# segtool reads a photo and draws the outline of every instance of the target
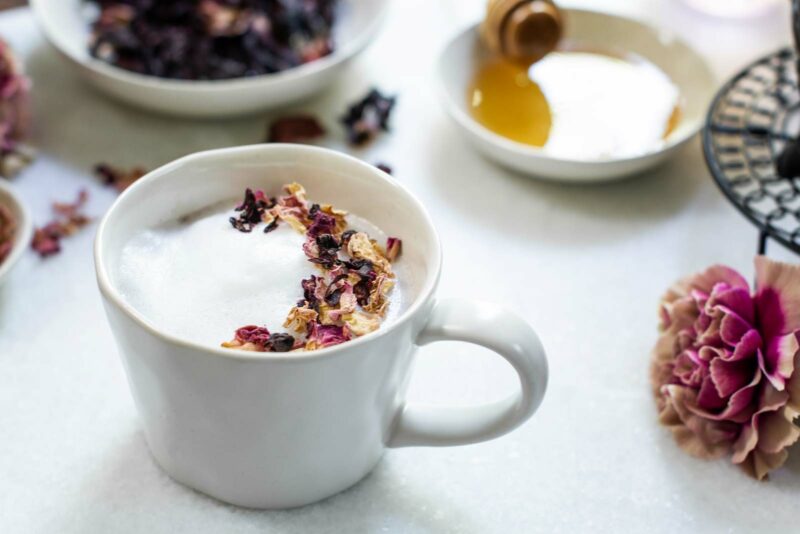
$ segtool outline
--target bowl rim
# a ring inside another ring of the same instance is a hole
[[[30,244],[33,234],[33,221],[29,210],[15,189],[2,178],[0,178],[0,192],[4,193],[5,197],[11,199],[11,207],[15,212],[19,219],[17,221],[17,231],[11,251],[9,255],[0,265],[0,285],[14,267],[20,260]]]
[[[378,340],[413,320],[419,311],[430,302],[437,288],[441,276],[442,250],[440,237],[427,210],[420,200],[394,178],[376,167],[355,157],[335,150],[315,146],[283,143],[271,143],[223,148],[198,152],[180,158],[150,172],[138,180],[123,192],[106,212],[99,225],[96,233],[93,252],[97,282],[101,293],[107,300],[137,325],[151,335],[175,346],[212,355],[242,361],[300,363],[345,354],[350,349]],[[389,324],[373,332],[341,344],[312,351],[280,353],[270,352],[252,352],[214,347],[180,337],[160,330],[124,299],[111,280],[104,258],[107,227],[120,207],[133,192],[148,186],[152,182],[165,179],[185,166],[215,158],[236,155],[244,159],[255,153],[279,153],[295,152],[301,155],[311,153],[324,154],[342,160],[348,165],[359,168],[404,195],[418,210],[433,241],[435,252],[425,273],[425,280],[417,296],[404,312]]]
[[[48,17],[43,14],[51,0],[28,0],[39,27],[46,38],[58,51],[76,64],[86,68],[95,73],[125,83],[149,89],[166,89],[175,91],[198,92],[259,88],[269,84],[289,83],[330,69],[350,59],[366,47],[377,33],[387,16],[391,0],[371,0],[380,2],[378,14],[367,25],[363,26],[357,36],[341,47],[336,47],[332,53],[310,62],[278,72],[254,76],[215,80],[186,80],[167,78],[137,73],[120,68],[93,57],[87,53],[85,57],[74,53],[62,44],[62,40],[51,30]]]
[[[543,148],[531,146],[504,137],[490,130],[476,121],[457,104],[448,90],[443,74],[443,66],[447,53],[455,43],[468,34],[477,34],[480,23],[475,23],[463,29],[448,39],[439,52],[436,63],[437,90],[449,114],[461,127],[478,137],[485,143],[526,158],[559,164],[583,166],[614,165],[631,163],[663,154],[685,143],[693,137],[703,128],[704,116],[702,112],[685,126],[667,137],[664,143],[654,148],[642,153],[616,158],[572,159],[549,154]],[[639,26],[659,36],[660,41],[666,40],[682,47],[697,59],[702,66],[707,83],[705,101],[701,107],[705,109],[712,100],[717,83],[717,79],[706,58],[671,30],[661,28],[633,18],[593,10],[561,8],[567,18],[571,15],[591,16],[601,19],[614,19]],[[654,61],[644,58],[657,66]]]

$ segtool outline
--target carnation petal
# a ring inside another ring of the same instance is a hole
[[[735,270],[729,267],[722,265],[715,265],[702,272],[691,276],[681,281],[690,287],[710,294],[713,290],[714,286],[721,282],[727,283],[732,288],[741,288],[749,290],[749,285],[746,279]]]
[[[751,329],[743,336],[735,347],[732,353],[728,353],[724,358],[731,361],[739,360],[753,357],[758,349],[762,346],[762,339],[758,331]]]
[[[720,323],[720,337],[729,347],[735,347],[747,333],[753,330],[752,326],[743,319],[734,313],[726,313],[723,317]]]
[[[761,373],[757,370],[749,384],[735,392],[727,400],[723,400],[721,406],[714,407],[715,402],[714,397],[719,397],[709,375],[704,383],[697,398],[697,405],[688,405],[688,409],[697,415],[709,420],[718,421],[731,421],[737,423],[744,423],[752,417],[754,409],[753,401],[761,379]]]
[[[795,414],[800,413],[800,373],[795,371],[786,383],[786,391],[789,397],[787,403],[787,407],[791,409]],[[796,369],[800,368],[800,350],[794,355],[794,368]]]
[[[737,391],[748,385],[752,380],[757,369],[756,363],[750,360],[738,361],[727,361],[720,358],[716,358],[710,362],[710,376],[719,396],[725,398],[731,396]]]
[[[761,329],[767,338],[800,330],[800,266],[770,260],[762,255],[755,259],[756,271],[756,303]]]
[[[758,351],[759,362],[768,378],[777,390],[784,390],[786,379],[792,376],[795,368],[794,363],[795,356],[800,349],[796,335],[794,333],[774,338],[769,342],[764,351]]]
[[[748,287],[731,287],[726,284],[717,284],[714,289],[708,303],[709,306],[720,306],[736,314],[750,324],[754,323],[755,308],[753,299]]]
[[[770,471],[778,468],[783,465],[788,457],[788,451],[784,450],[777,453],[767,453],[755,450],[740,464],[743,470],[750,476],[760,481],[764,479]]]
[[[757,450],[767,453],[777,453],[795,443],[800,437],[800,429],[792,422],[793,416],[785,408],[779,411],[767,413],[763,415],[759,425],[759,436]]]
[[[735,430],[731,424],[704,419],[692,413],[686,406],[694,404],[696,395],[692,389],[675,385],[671,385],[662,387],[664,405],[659,415],[659,421],[670,430],[676,442],[681,449],[693,456],[705,459],[719,458],[728,452],[731,441],[736,437]]]

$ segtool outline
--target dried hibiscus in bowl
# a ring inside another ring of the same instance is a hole
[[[291,333],[272,334],[266,327],[247,326],[238,329],[231,341],[223,343],[222,347],[261,352],[281,352],[300,349],[311,351],[339,344],[377,330],[386,316],[389,305],[389,295],[395,284],[395,274],[391,265],[400,255],[402,244],[398,238],[388,238],[386,250],[366,233],[349,227],[346,212],[325,204],[312,203],[307,200],[305,189],[297,183],[284,186],[284,196],[270,197],[261,191],[246,190],[242,203],[235,208],[239,215],[230,219],[231,226],[240,232],[249,233],[263,223],[266,233],[284,222],[305,236],[303,252],[318,269],[319,273],[301,281],[298,289],[299,301],[290,310],[283,324]]]
[[[334,48],[332,30],[335,20],[337,0],[173,0],[166,2],[147,0],[90,0],[101,9],[93,23],[89,49],[93,56],[123,69],[157,77],[190,80],[216,80],[253,76],[278,72],[304,64],[330,54]]]

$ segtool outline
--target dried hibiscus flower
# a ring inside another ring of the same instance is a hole
[[[290,143],[295,143],[320,137],[325,135],[326,131],[315,117],[308,115],[300,115],[280,118],[271,123],[267,135],[267,142]]]
[[[350,143],[357,146],[363,145],[372,139],[381,131],[389,131],[388,122],[397,97],[386,97],[376,89],[372,89],[363,99],[350,106],[341,120],[346,129],[348,138]]]
[[[16,219],[9,209],[5,205],[0,205],[0,266],[9,255],[13,247],[15,233],[16,235],[17,225]]]
[[[75,202],[71,203],[53,203],[52,208],[56,215],[55,219],[41,228],[37,228],[34,234],[31,247],[42,257],[46,257],[61,252],[61,239],[74,234],[92,220],[81,212],[89,198],[87,190],[81,190]]]
[[[377,163],[376,162],[375,167],[384,172],[390,175],[394,174],[393,173],[393,168],[388,165],[384,163]]]
[[[103,180],[104,184],[113,187],[121,193],[136,181],[147,173],[145,169],[137,166],[127,170],[117,168],[105,163],[101,163],[96,165],[94,170],[95,174]]]
[[[243,202],[236,209],[240,216],[231,218],[232,227],[248,233],[263,222],[267,231],[283,221],[306,237],[302,249],[308,260],[316,265],[321,272],[301,281],[302,297],[288,314],[282,326],[297,334],[292,340],[291,349],[315,350],[345,342],[353,338],[365,335],[378,329],[389,305],[389,294],[394,285],[394,277],[391,262],[397,259],[401,250],[401,241],[395,237],[388,238],[386,251],[365,233],[347,227],[346,213],[327,204],[310,203],[302,186],[294,183],[284,186],[284,195],[269,199],[260,191],[246,190]],[[277,350],[273,337],[266,328],[249,326],[238,330],[233,340],[224,344],[225,347],[266,352]],[[287,337],[282,347],[291,347]]]
[[[174,0],[167,2],[148,0],[91,0],[100,7],[100,14],[93,24],[89,48],[92,56],[129,71],[166,78],[193,80],[213,80],[253,76],[282,71],[326,56],[333,51],[332,29],[335,17],[337,0]]]

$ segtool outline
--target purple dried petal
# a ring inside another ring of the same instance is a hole
[[[346,114],[340,120],[345,127],[350,144],[358,146],[364,144],[373,138],[381,131],[388,131],[388,122],[397,98],[385,96],[376,89],[372,89],[363,99],[350,106]]]
[[[314,343],[321,347],[327,347],[343,343],[351,339],[351,335],[346,326],[324,325],[315,322],[308,337],[309,341]]]

